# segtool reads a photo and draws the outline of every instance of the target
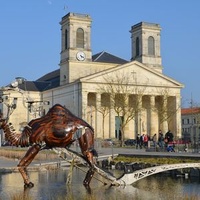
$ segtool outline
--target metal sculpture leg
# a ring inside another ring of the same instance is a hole
[[[84,180],[83,183],[85,186],[89,186],[90,183],[94,174],[94,171],[91,167],[88,171]]]
[[[24,181],[24,187],[33,187],[34,185],[31,181],[30,183],[29,177],[26,171],[26,168],[32,161],[38,153],[40,150],[40,145],[36,144],[31,147],[30,148],[26,153],[25,155],[21,160],[18,165],[18,169],[21,174]]]
[[[93,155],[94,149],[94,135],[92,131],[90,131],[92,130],[88,128],[84,131],[86,132],[79,138],[79,143],[82,153],[87,159],[89,162],[89,163],[93,165],[94,163]]]
[[[89,186],[91,180],[94,174],[94,155],[93,155],[95,151],[94,148],[94,135],[91,129],[87,128],[85,131],[85,132],[79,139],[79,143],[82,153],[86,158],[88,162],[89,166],[90,164],[90,169],[89,169],[83,182],[83,183],[85,186]]]

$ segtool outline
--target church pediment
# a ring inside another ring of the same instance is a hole
[[[183,88],[184,86],[183,84],[161,73],[142,64],[142,63],[135,61],[133,61],[126,64],[120,65],[117,66],[88,76],[80,79],[81,82],[101,83],[106,82],[104,77],[109,77],[116,76],[116,74],[121,74],[125,75],[129,78],[130,82],[131,83],[129,84],[134,83],[138,85],[142,85],[157,86]]]

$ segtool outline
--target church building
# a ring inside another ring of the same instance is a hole
[[[50,107],[57,103],[64,105],[73,113],[82,118],[95,128],[95,138],[105,139],[108,138],[119,139],[132,139],[136,138],[137,134],[146,134],[152,136],[160,130],[164,133],[171,129],[175,137],[181,137],[181,89],[185,86],[177,81],[163,74],[163,70],[160,43],[161,37],[161,28],[159,24],[142,22],[132,26],[130,30],[131,54],[130,60],[123,59],[104,51],[93,55],[91,47],[91,26],[92,20],[90,16],[85,14],[69,13],[61,18],[61,47],[59,68],[54,71],[48,73],[35,81],[29,81],[19,77],[14,82],[7,86],[2,88],[0,94],[2,101],[0,108],[6,116],[7,111],[6,107],[10,106],[12,113],[10,119],[17,131],[20,131],[25,123],[46,113]],[[16,104],[12,109],[15,100]]]

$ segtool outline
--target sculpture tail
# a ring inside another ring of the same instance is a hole
[[[12,146],[16,146],[27,147],[30,145],[29,139],[31,132],[31,128],[27,126],[27,128],[26,126],[21,134],[16,133],[16,131],[13,126],[12,123],[7,123],[9,124],[6,124],[3,130],[4,130],[5,134],[5,139],[10,142]]]

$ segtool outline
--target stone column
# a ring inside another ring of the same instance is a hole
[[[165,134],[167,132],[169,128],[168,129],[167,115],[167,97],[165,96],[163,96],[163,108],[164,112],[162,114],[164,115],[164,119],[162,123],[162,129],[164,130],[162,130]]]
[[[129,123],[126,123],[126,125],[124,128],[124,133],[121,132],[121,138],[123,141],[126,137],[127,139],[127,136],[130,134]],[[125,98],[125,105],[128,105],[129,104],[128,100],[129,102],[129,98],[128,94]],[[124,121],[126,122],[127,120],[127,118],[130,114],[122,116],[124,117]]]
[[[81,112],[81,116],[85,121],[89,122],[88,119],[88,96],[87,98],[88,94],[89,93],[85,92],[82,91],[81,95],[82,93],[82,99]]]
[[[102,136],[102,131],[103,133],[102,128],[101,112],[100,114],[99,110],[101,106],[101,95],[102,94],[98,93],[96,95],[96,103],[95,118],[95,128],[96,136],[97,138],[101,138]]]
[[[89,120],[88,115],[88,110],[87,112],[88,108],[88,92],[81,91],[80,93],[79,106],[80,104],[79,114],[80,118],[81,118],[90,124],[90,121],[87,120]],[[83,132],[84,131],[80,129],[76,134],[77,134],[77,137],[81,135]]]
[[[115,113],[113,108],[111,108],[109,114],[109,138],[115,138],[115,114],[113,113]]]
[[[151,139],[153,135],[158,132],[158,120],[155,114],[155,96],[151,96],[150,99],[150,120],[149,118],[150,122],[150,134],[149,132]]]
[[[110,98],[110,105],[111,105],[109,113],[109,138],[115,138],[115,112],[113,108],[112,109],[111,96]]]
[[[176,136],[180,138],[181,138],[182,133],[180,132],[182,132],[181,127],[182,120],[181,119],[181,103],[180,99],[181,100],[180,96],[176,96],[176,118],[175,116],[176,124],[175,122],[176,126],[175,130],[176,132]]]
[[[138,124],[137,122],[138,126],[137,129],[139,134],[142,134],[142,124],[141,119],[142,121],[141,117],[142,119],[142,97],[138,95],[137,97],[138,99],[138,113],[137,120]]]

